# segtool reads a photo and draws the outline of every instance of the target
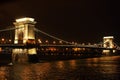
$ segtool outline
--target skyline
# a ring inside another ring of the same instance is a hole
[[[5,1],[1,1],[0,6],[0,29],[6,28],[9,26],[13,26],[13,22],[15,22],[15,19],[25,17],[30,17],[35,18],[35,21],[37,21],[36,28],[37,28],[46,32],[52,35],[68,41],[87,42],[92,42],[92,43],[96,42],[100,42],[104,36],[114,36],[117,43],[120,39],[119,32],[119,25],[120,27],[119,18],[120,18],[118,9],[120,7],[117,2],[113,1],[110,1],[108,2],[104,0],[93,0],[89,1],[85,0],[76,1],[72,0],[67,1],[61,0],[56,1],[54,0],[49,1],[45,0],[44,1],[40,0],[32,1],[34,0],[24,0],[18,1],[20,0],[13,0],[9,1],[7,0],[3,0]]]

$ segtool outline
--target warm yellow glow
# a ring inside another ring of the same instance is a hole
[[[13,54],[22,54],[27,52],[27,50],[21,49],[13,49]]]
[[[44,41],[47,43],[48,43],[48,40]]]
[[[15,39],[14,43],[18,44],[18,43],[22,44],[21,43],[25,43],[29,40],[35,40],[34,27],[35,24],[34,21],[35,23],[34,18],[25,17],[25,18],[16,19],[16,22],[14,23],[16,28],[20,28],[18,29],[16,29],[15,32]],[[29,23],[30,23],[30,24],[29,25]],[[20,39],[20,42],[19,41]]]
[[[82,49],[78,48],[73,48],[74,51],[80,51]]]
[[[103,47],[109,48],[113,48],[114,47],[113,40],[114,37],[112,36],[106,36],[108,37],[103,37],[103,43],[104,43]]]
[[[69,63],[70,63],[70,67],[74,69],[76,68],[76,60],[70,60]]]
[[[59,61],[58,63],[57,61],[57,67],[60,69],[64,69],[64,62],[63,61]]]
[[[111,38],[115,38],[112,36],[107,36],[102,38],[105,38],[103,39],[108,38],[106,39]]]
[[[56,48],[52,47],[51,47],[47,49],[51,51],[56,51]]]
[[[38,39],[38,42],[41,43],[42,43],[41,39]]]
[[[9,42],[11,42],[11,39],[9,39]]]
[[[28,38],[29,39],[35,39],[33,35],[29,35]]]
[[[53,44],[56,44],[56,41],[53,41]]]
[[[1,53],[2,49],[0,46],[0,51]]]
[[[25,18],[16,19],[16,22],[22,22],[29,21],[33,22],[34,20],[34,18],[29,18],[25,17]]]
[[[26,43],[28,40],[29,39],[24,39],[23,42],[25,45]]]
[[[110,50],[103,50],[103,53],[110,53]]]
[[[4,37],[3,39],[2,37],[2,41],[5,41]]]
[[[113,41],[114,37],[112,36],[105,36],[107,37],[103,37],[103,44],[104,42],[103,47],[108,48],[114,48],[114,44]],[[103,53],[110,53],[112,51],[108,50],[103,50]],[[114,49],[113,52],[115,52]]]
[[[36,49],[34,48],[30,49],[28,49],[28,54],[36,54]]]
[[[14,43],[17,44],[19,42],[15,40]]]
[[[15,29],[15,38],[14,43],[17,44],[25,44],[26,43],[35,44],[35,36],[34,29],[36,21],[35,23],[34,18],[25,17],[25,18],[16,19],[16,22],[14,22],[15,28],[19,28],[17,29]],[[32,49],[28,49],[26,53],[31,54],[36,54],[36,49],[34,48]]]
[[[60,44],[62,44],[62,41],[59,41]]]

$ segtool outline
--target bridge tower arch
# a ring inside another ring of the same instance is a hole
[[[113,43],[114,37],[112,36],[105,36],[107,37],[103,37],[103,47],[108,48],[114,48],[115,46],[114,45],[114,41]],[[103,50],[103,53],[110,53],[110,50]],[[113,52],[115,52],[114,49]]]
[[[16,22],[12,23],[14,24],[16,29],[15,30],[15,36],[14,43],[17,44],[25,44],[26,42],[31,41],[31,43],[35,42],[35,38],[34,27],[35,27],[36,21],[34,21],[34,18],[25,17],[25,18],[16,19]]]
[[[34,19],[34,18],[25,17],[25,18],[16,19],[16,22],[12,23],[15,25],[15,33],[14,44],[24,44],[28,43],[32,44],[35,43],[35,36],[34,29],[36,22]],[[22,53],[33,54],[31,55],[36,54],[38,54],[36,52],[36,48],[31,48],[26,50],[20,49],[15,49],[14,48],[13,53],[20,53],[21,52]]]

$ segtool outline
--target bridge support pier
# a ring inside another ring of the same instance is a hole
[[[39,61],[38,56],[36,50],[36,48],[35,48],[28,49],[28,53],[27,51],[28,57],[28,62],[38,62]]]
[[[27,52],[27,49],[13,49],[12,54],[12,62],[14,63],[18,62],[19,63],[24,63],[28,62],[28,56],[26,52]]]
[[[16,23],[15,21],[14,24],[16,29],[15,30],[15,36],[14,43],[17,44],[27,44],[28,46],[28,49],[25,49],[25,52],[24,49],[13,49],[13,60],[15,61],[18,59],[16,58],[20,58],[18,60],[24,59],[23,58],[23,57],[26,59],[26,61],[24,62],[28,61],[32,61],[32,59],[34,63],[35,61],[34,61],[36,57],[36,60],[38,59],[36,55],[37,55],[36,48],[29,48],[29,46],[36,44],[35,43],[35,36],[34,29],[36,22],[35,20],[34,22],[34,18],[31,18],[28,17],[24,18],[16,19]],[[25,54],[26,55],[22,56],[21,58],[21,56],[24,52]],[[26,56],[26,58],[25,57],[24,56]]]
[[[34,62],[38,62],[39,61],[38,56],[36,53],[36,49],[34,48],[30,49],[13,49],[12,54],[12,58],[13,64],[14,62],[17,63],[15,62],[21,63]]]

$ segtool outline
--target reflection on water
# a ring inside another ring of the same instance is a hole
[[[9,76],[8,71],[9,73],[9,68],[7,67],[1,66],[0,69],[0,80],[7,80],[7,79]]]
[[[70,67],[73,69],[76,69],[77,63],[76,65],[76,60],[70,60],[69,63],[70,63]]]
[[[119,65],[120,60],[120,56],[110,56],[112,57],[108,57],[92,58],[84,59],[74,60],[56,61],[46,62],[42,62],[34,64],[24,63],[17,63],[12,66],[1,66],[0,69],[0,80],[119,80],[120,68],[120,63]]]
[[[60,69],[61,70],[62,68],[63,70],[65,66],[63,61],[59,61],[56,63],[56,67]]]

